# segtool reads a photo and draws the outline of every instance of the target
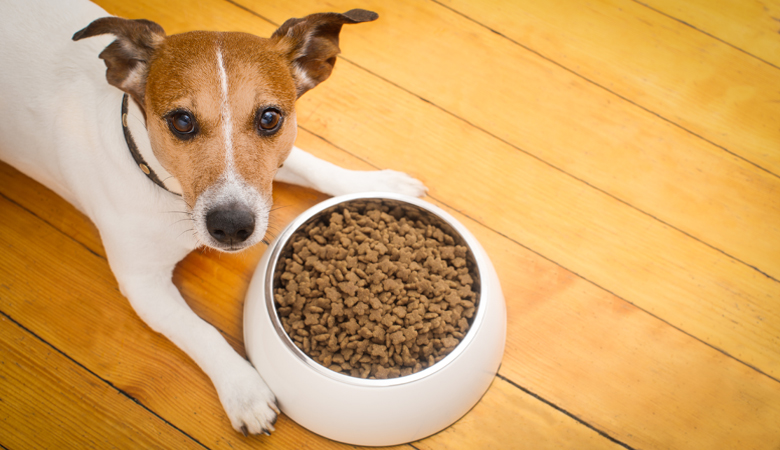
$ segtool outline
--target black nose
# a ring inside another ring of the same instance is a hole
[[[229,244],[234,244],[243,242],[251,236],[254,230],[255,221],[254,216],[251,210],[245,206],[237,204],[230,204],[225,206],[220,206],[213,209],[206,215],[206,224],[209,234],[220,243]]]

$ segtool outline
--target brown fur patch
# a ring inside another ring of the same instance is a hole
[[[296,84],[298,97],[328,78],[331,74],[336,61],[336,57],[340,52],[339,45],[339,35],[343,24],[352,24],[376,20],[378,15],[370,11],[355,9],[342,14],[336,13],[322,13],[314,14],[301,18],[293,18],[286,21],[273,34],[271,39],[277,41],[281,50],[286,53],[291,63],[290,70]]]
[[[165,32],[158,24],[144,19],[130,20],[117,17],[106,17],[95,20],[85,28],[75,33],[72,38],[74,41],[102,34],[112,34],[118,38],[104,49],[99,56],[105,63],[107,67],[106,78],[110,84],[130,94],[137,104],[142,105],[144,100],[145,76],[148,62],[157,47],[165,39]]]

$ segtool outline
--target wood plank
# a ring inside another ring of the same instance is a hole
[[[780,116],[780,72],[708,37],[690,43],[686,34],[680,40],[676,30],[658,37],[669,23],[680,24],[635,4],[623,11],[611,3],[587,4],[580,1],[530,2],[474,2],[452,3],[479,21],[485,15],[489,25],[602,85],[599,79],[609,77],[611,90],[628,99],[620,98],[453,12],[432,2],[401,1],[390,3],[378,0],[362,2],[362,7],[378,11],[382,19],[344,41],[344,58],[438,105],[449,112],[568,173],[780,280],[780,240],[767,241],[764,236],[777,234],[780,217],[780,179],[659,118],[657,113],[687,128],[691,120],[699,121],[698,127],[732,135],[739,145],[779,158],[780,129],[767,122],[767,118]],[[245,0],[241,3],[279,23],[292,13],[302,14],[321,7],[315,0],[296,2],[294,10],[277,2]],[[720,88],[748,86],[756,93],[752,100],[723,98]],[[662,59],[671,53],[688,62],[703,47],[717,44],[724,48],[682,65]],[[605,42],[630,31],[624,55],[617,59],[604,52],[617,51]],[[547,37],[553,18],[561,30],[547,47],[536,43],[536,33]],[[690,91],[711,77],[718,83],[695,98]],[[661,42],[651,56],[641,53],[643,45],[629,46],[632,42]],[[712,75],[720,65],[738,68],[741,72],[726,71]],[[336,10],[350,7],[348,0],[331,3]],[[651,108],[651,112],[638,108],[635,103]],[[660,92],[671,87],[679,93]],[[647,26],[642,20],[659,22]],[[742,233],[747,226],[755,232]],[[567,39],[565,47],[556,43]]]
[[[780,66],[780,37],[778,33],[780,26],[780,2],[769,0],[688,0],[683,2],[672,0],[640,0],[639,2],[685,23],[695,28],[722,40],[777,67]]]
[[[203,449],[201,445],[163,421],[132,400],[82,368],[5,317],[0,315],[0,428],[0,445],[9,449],[36,448],[125,449],[154,448],[177,449]]]
[[[541,3],[529,1],[493,0],[486,2],[463,0],[445,0],[441,2],[609,90],[762,167],[780,176],[780,154],[776,150],[776,143],[780,141],[780,130],[766,123],[766,118],[780,115],[780,94],[775,88],[780,80],[780,72],[772,66],[690,27],[631,0],[613,0],[590,3],[568,0]],[[730,18],[731,10],[725,9],[722,13]]]
[[[9,199],[17,203],[23,203],[27,209],[37,216],[45,219],[57,229],[70,236],[94,253],[105,257],[105,252],[98,232],[91,220],[54,194],[42,185],[33,181],[25,175],[6,163],[0,161],[0,191]]]

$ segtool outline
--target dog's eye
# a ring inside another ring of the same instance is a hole
[[[179,113],[174,115],[172,119],[172,123],[174,127],[178,132],[183,133],[188,133],[194,131],[194,124],[192,119],[189,114],[185,113]]]
[[[258,112],[256,120],[256,125],[258,132],[262,135],[270,135],[276,132],[281,126],[283,117],[280,111],[274,108],[268,108]]]
[[[182,139],[188,139],[195,136],[194,135],[197,130],[197,124],[192,114],[186,111],[175,111],[167,115],[166,119],[170,129],[176,136]]]

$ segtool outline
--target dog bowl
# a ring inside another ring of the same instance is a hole
[[[291,419],[315,433],[334,440],[355,445],[376,446],[396,445],[421,439],[448,427],[472,408],[486,391],[494,378],[502,359],[506,332],[506,313],[504,299],[494,267],[484,250],[471,233],[451,215],[434,205],[413,197],[383,193],[367,193],[336,197],[312,207],[287,226],[265,252],[252,278],[245,304],[244,330],[246,348],[250,359],[277,398],[280,409]],[[275,270],[293,234],[310,223],[350,205],[365,205],[367,201],[377,201],[392,207],[398,206],[430,224],[438,226],[453,237],[458,245],[466,245],[470,250],[471,262],[476,268],[480,298],[471,326],[459,344],[445,357],[431,366],[413,374],[390,379],[363,379],[329,370],[302,352],[284,330],[274,304]]]

